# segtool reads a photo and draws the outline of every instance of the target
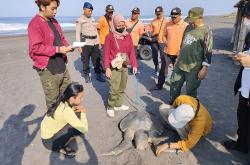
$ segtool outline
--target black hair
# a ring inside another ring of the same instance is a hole
[[[54,118],[54,114],[57,108],[62,101],[63,103],[67,102],[71,97],[76,96],[81,92],[84,91],[83,85],[80,84],[76,82],[71,82],[73,83],[70,83],[62,94],[58,96],[58,97],[56,101],[52,106],[53,107],[49,108],[46,114],[48,115],[46,116],[52,116],[50,117]]]
[[[57,2],[57,6],[61,5],[60,4],[60,0],[36,0],[35,2],[39,8],[39,11],[41,11],[41,5],[46,6],[44,7],[51,5],[49,4],[53,1]]]

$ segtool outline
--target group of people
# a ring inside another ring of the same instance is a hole
[[[160,106],[160,114],[167,124],[177,131],[180,136],[181,140],[175,143],[163,144],[157,147],[156,154],[159,155],[163,151],[175,149],[185,152],[193,148],[200,139],[211,131],[212,127],[212,119],[210,113],[197,98],[197,90],[201,82],[206,76],[208,68],[211,62],[212,50],[212,34],[208,26],[204,25],[203,18],[203,8],[197,7],[190,9],[188,16],[184,21],[182,18],[182,13],[180,8],[173,8],[170,13],[171,21],[164,17],[163,7],[159,6],[155,10],[156,18],[151,22],[150,26],[152,31],[151,42],[155,72],[159,70],[158,52],[160,52],[161,65],[157,83],[154,89],[158,90],[163,88],[165,78],[168,74],[168,66],[172,65],[173,69],[170,85],[170,100],[166,101],[169,104],[164,104]],[[28,28],[29,48],[29,54],[33,62],[33,67],[37,72],[40,78],[45,95],[46,103],[48,110],[41,124],[41,133],[42,141],[45,147],[50,150],[63,153],[66,157],[75,157],[75,151],[71,148],[70,143],[76,136],[88,132],[88,124],[86,116],[86,111],[82,104],[84,87],[82,85],[71,81],[69,73],[66,66],[67,60],[66,54],[74,51],[65,38],[61,28],[55,17],[60,0],[35,0],[40,12],[30,21]],[[132,11],[131,18],[127,20],[120,14],[113,14],[115,8],[111,5],[107,5],[105,15],[100,17],[98,23],[95,22],[92,15],[94,8],[91,3],[85,2],[83,6],[83,13],[76,21],[76,41],[82,42],[86,42],[86,46],[77,49],[81,55],[83,67],[83,74],[86,83],[90,83],[92,79],[90,72],[89,61],[91,57],[96,75],[96,79],[101,82],[108,81],[110,87],[107,108],[106,112],[109,117],[115,117],[115,111],[129,110],[129,107],[123,104],[123,99],[128,77],[128,67],[131,66],[132,73],[136,75],[138,66],[136,56],[137,48],[140,36],[144,33],[144,24],[139,20],[140,10],[137,6]],[[250,60],[243,55],[239,55],[234,59],[239,61],[244,65],[249,66]],[[181,95],[181,88],[186,81],[186,95]],[[249,111],[249,101],[247,98],[244,104],[244,108]],[[240,145],[248,143],[250,146],[250,140],[236,145],[236,150]],[[228,141],[227,146],[233,148]],[[245,58],[248,62],[243,62]]]

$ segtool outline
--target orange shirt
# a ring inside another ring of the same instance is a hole
[[[137,21],[133,21],[130,19],[126,21],[126,27],[129,28],[133,27],[135,25],[135,26],[132,31],[130,34],[132,38],[133,44],[135,46],[137,46],[139,41],[140,36],[144,33],[144,23],[143,25],[142,21],[139,20],[139,21],[136,25],[134,24],[138,21],[136,20]]]
[[[103,44],[104,44],[106,37],[109,33],[110,32],[110,28],[109,25],[111,26],[112,21],[110,20],[108,25],[108,23],[106,18],[104,17],[106,16],[101,16],[99,19],[97,27],[98,30],[98,34],[100,39],[100,43]]]
[[[175,55],[175,56],[179,55],[180,49],[180,48],[182,41],[183,35],[188,24],[182,20],[175,24],[171,21],[172,22],[167,23],[164,29],[164,35],[166,38],[166,45],[164,51],[167,54],[171,55]]]
[[[158,34],[158,42],[160,43],[164,43],[163,34],[164,36],[164,29],[165,25],[169,22],[164,16],[162,19],[160,19],[154,18],[156,19],[152,20],[151,24],[152,28],[152,35],[154,35]]]

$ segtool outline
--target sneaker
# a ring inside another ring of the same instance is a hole
[[[114,117],[115,113],[114,115],[114,110],[112,109],[107,109],[107,115],[110,117]]]
[[[114,110],[117,111],[124,111],[129,110],[129,106],[123,105],[119,107],[114,107]]]

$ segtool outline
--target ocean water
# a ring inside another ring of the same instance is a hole
[[[33,18],[30,17],[0,17],[0,36],[9,36],[16,35],[27,34],[27,29],[29,21]],[[75,29],[75,22],[77,18],[78,17],[56,17],[56,18],[59,22],[64,32],[65,31],[74,31]],[[146,24],[148,24],[153,18],[153,16],[142,16],[140,19]],[[98,20],[99,17],[95,17],[95,20]]]

